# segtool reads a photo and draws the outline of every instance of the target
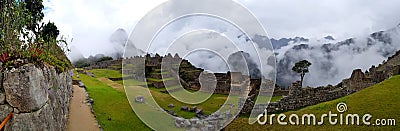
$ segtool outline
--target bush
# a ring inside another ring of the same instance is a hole
[[[17,60],[41,65],[46,64],[53,66],[55,66],[58,71],[65,71],[65,69],[72,67],[70,62],[64,53],[69,51],[66,40],[62,38],[58,39],[59,31],[54,23],[50,22],[44,24],[40,22],[43,18],[43,14],[42,11],[44,7],[42,4],[42,0],[13,0],[11,1],[0,1],[0,11],[1,9],[0,18],[0,56],[1,54],[0,60],[2,68],[13,66],[13,67],[18,66]]]

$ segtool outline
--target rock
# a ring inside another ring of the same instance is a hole
[[[7,105],[0,105],[0,121],[4,120],[4,119],[9,113],[13,111],[13,108],[11,106]]]
[[[3,84],[6,95],[6,99],[9,104],[13,107],[18,108],[22,112],[31,112],[36,111],[44,105],[48,99],[48,92],[49,86],[44,79],[45,77],[42,70],[36,67],[32,64],[28,64],[20,67],[15,71],[10,73],[6,73]]]
[[[140,95],[135,98],[135,102],[140,103],[145,103],[145,100],[143,96]]]
[[[85,101],[85,103],[88,103],[93,104],[94,102],[95,101],[91,98],[87,98]]]
[[[197,109],[195,113],[198,114],[203,114],[203,113],[202,109]]]
[[[168,105],[169,108],[173,108],[174,106],[175,105],[171,103]]]
[[[83,82],[79,81],[78,84],[78,86],[84,88],[85,86]]]
[[[3,93],[0,89],[0,105],[4,104],[5,102],[6,97],[4,93],[4,91]],[[1,77],[0,76],[0,78],[1,78]]]
[[[72,79],[68,72],[58,73],[55,68],[44,65],[42,68],[38,68],[31,64],[27,64],[13,70],[14,72],[9,71],[5,74],[3,86],[7,104],[0,104],[0,115],[14,111],[11,119],[9,120],[4,128],[5,131],[14,130],[65,130],[67,121],[69,100],[72,93]],[[4,120],[1,117],[0,120]]]
[[[189,118],[190,125],[193,127],[199,128],[200,127],[199,123],[200,124],[199,120],[200,121],[198,118],[191,118],[190,120]]]
[[[86,72],[86,74],[92,77],[94,77],[94,74],[90,72]]]
[[[196,112],[197,108],[197,106],[194,106],[190,108],[189,111],[192,112]]]
[[[213,125],[206,125],[205,128],[205,130],[210,130],[208,131],[215,130]]]
[[[17,114],[21,112],[16,108],[14,108],[14,113],[18,113]]]
[[[181,110],[184,111],[188,111],[188,107],[186,106],[181,106]]]
[[[47,103],[44,107],[39,110],[35,112],[31,113],[27,113],[13,114],[13,116],[7,124],[5,128],[5,130],[62,130],[62,128],[53,117],[52,110]]]
[[[180,117],[176,117],[175,119],[175,123],[174,123],[177,128],[181,128],[186,127],[185,124],[185,119]]]
[[[231,111],[230,110],[226,110],[225,114],[226,118],[231,118],[232,116]]]
[[[172,110],[166,110],[167,113],[173,116],[177,116],[175,112]]]

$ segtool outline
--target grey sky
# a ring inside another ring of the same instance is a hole
[[[301,36],[311,38],[321,38],[327,35],[331,35],[338,39],[345,39],[351,37],[355,37],[377,31],[391,28],[400,23],[400,15],[399,0],[300,0],[238,0],[241,3],[256,15],[262,23],[270,37],[276,38]],[[45,21],[54,21],[60,29],[62,34],[70,39],[73,38],[73,42],[69,45],[73,46],[86,56],[93,55],[99,53],[105,53],[112,49],[109,38],[113,32],[119,28],[124,28],[129,34],[137,22],[149,11],[165,0],[138,1],[140,0],[115,0],[111,1],[91,0],[51,0],[45,3],[46,9]],[[185,8],[191,8],[190,6]]]

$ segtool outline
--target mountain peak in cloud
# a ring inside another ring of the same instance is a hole
[[[324,39],[330,40],[334,40],[336,39],[332,36],[328,35],[329,36],[324,37]]]
[[[119,28],[111,35],[110,40],[111,43],[125,44],[126,40],[127,42],[128,36],[125,30],[121,28]]]

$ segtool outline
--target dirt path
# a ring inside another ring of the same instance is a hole
[[[123,85],[122,85],[111,80],[107,78],[98,78],[96,79],[104,83],[105,83],[109,86],[115,89],[120,91],[124,91]]]
[[[84,102],[86,98],[85,92],[84,88],[80,88],[79,86],[75,85],[73,87],[73,96],[70,101],[69,110],[69,114],[67,128],[68,131],[79,131],[83,130],[88,131],[99,131],[99,129],[97,125],[94,117],[92,113],[91,112],[90,107]]]

